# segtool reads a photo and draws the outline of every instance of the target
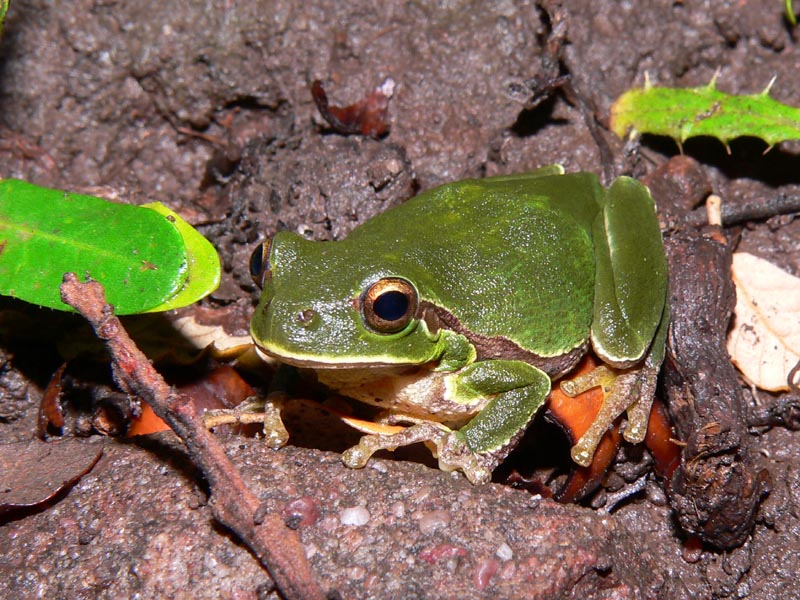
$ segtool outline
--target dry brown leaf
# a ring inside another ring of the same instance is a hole
[[[89,472],[102,455],[104,442],[100,439],[89,439],[66,438],[50,442],[31,440],[7,444],[0,444],[0,515],[14,510],[35,507],[55,499],[59,494],[73,485],[84,475]]]
[[[207,325],[199,323],[195,318],[190,316],[177,319],[173,322],[173,327],[177,330],[198,349],[211,348],[212,353],[216,356],[227,356],[229,352],[234,355],[245,350],[252,342],[250,336],[233,336],[225,332],[224,328],[219,325]]]
[[[737,297],[733,325],[728,336],[727,348],[735,365],[757,387],[771,391],[790,390],[788,376],[800,359],[800,279],[761,258],[742,252],[733,254],[732,275],[736,287]]]

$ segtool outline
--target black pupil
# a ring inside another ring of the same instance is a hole
[[[402,318],[406,313],[409,307],[409,300],[406,294],[399,291],[387,291],[375,299],[373,306],[374,314],[385,321],[395,321]]]
[[[250,259],[249,266],[251,276],[255,279],[259,279],[262,275],[263,259],[263,248],[259,245],[253,252]]]

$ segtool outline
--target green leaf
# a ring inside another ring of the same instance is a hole
[[[796,26],[797,23],[795,14],[793,8],[792,4],[792,0],[785,0],[785,15],[788,21],[792,26]]]
[[[0,293],[43,306],[63,310],[72,310],[60,300],[59,286],[65,272],[74,272],[80,277],[90,276],[104,285],[108,302],[114,305],[116,314],[131,314],[171,308],[197,300],[198,287],[187,283],[193,264],[212,264],[207,248],[186,231],[190,227],[173,214],[151,208],[115,203],[98,198],[39,187],[22,180],[0,180]],[[211,275],[211,281],[217,281],[219,268],[217,260],[217,275]]]
[[[713,79],[707,86],[692,88],[674,88],[650,86],[647,82],[643,88],[629,90],[620,96],[611,107],[611,128],[620,138],[632,133],[644,133],[670,136],[680,144],[689,138],[697,136],[713,136],[727,145],[731,139],[743,136],[750,136],[762,139],[770,146],[785,140],[800,139],[800,109],[780,103],[769,96],[770,85],[761,93],[750,95],[731,95],[717,90]]]
[[[3,26],[5,17],[8,7],[10,0],[0,0],[0,35],[2,35]]]
[[[184,284],[173,297],[146,312],[154,312],[170,310],[191,304],[206,296],[219,286],[221,270],[219,256],[212,244],[179,216],[163,204],[157,202],[143,205],[142,208],[148,208],[166,217],[176,229],[181,236],[187,255],[187,278]]]

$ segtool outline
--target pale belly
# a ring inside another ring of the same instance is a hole
[[[441,423],[452,428],[460,428],[485,406],[489,399],[482,399],[478,402],[462,403],[449,399],[447,379],[454,376],[452,372],[437,372],[427,365],[408,367],[388,367],[357,369],[315,369],[319,381],[325,385],[350,398],[382,408],[391,414],[399,416],[406,415],[413,418]]]

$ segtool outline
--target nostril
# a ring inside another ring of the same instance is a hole
[[[296,316],[296,320],[301,326],[306,327],[310,326],[313,322],[316,315],[316,311],[309,309],[305,309],[298,312]]]

